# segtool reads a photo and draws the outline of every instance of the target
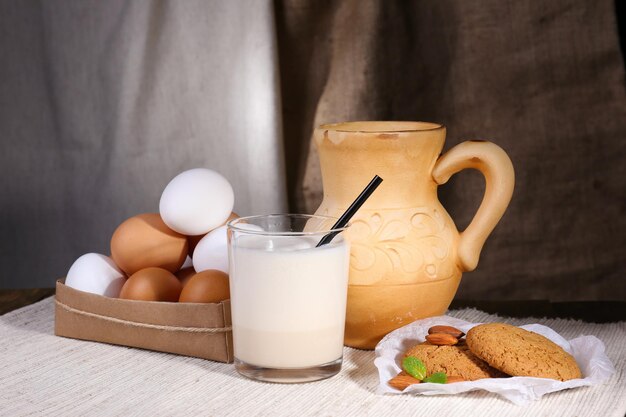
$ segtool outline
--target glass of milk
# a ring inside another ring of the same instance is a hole
[[[321,238],[328,233],[346,230],[331,228],[337,219],[323,216],[284,214],[244,217],[231,221],[228,226],[231,307],[234,345],[235,367],[240,374],[256,380],[287,383],[306,382],[329,378],[341,370],[349,265],[349,244],[340,233],[328,244],[316,247]]]

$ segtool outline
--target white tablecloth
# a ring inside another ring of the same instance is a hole
[[[374,394],[378,381],[373,352],[345,348],[344,368],[340,374],[325,381],[295,385],[283,385],[254,382],[239,376],[231,365],[161,353],[62,338],[53,335],[53,298],[47,299],[0,317],[0,416],[50,415],[77,416],[95,415],[148,416],[200,415],[267,416],[433,416],[583,416],[622,417],[626,412],[626,322],[607,324],[593,324],[570,320],[506,319],[469,309],[448,312],[453,316],[476,322],[505,321],[518,325],[537,321],[551,327],[568,339],[584,334],[594,334],[605,343],[608,355],[618,371],[606,385],[576,389],[552,394],[526,407],[519,407],[494,395],[483,392],[475,392],[458,396],[383,396]]]

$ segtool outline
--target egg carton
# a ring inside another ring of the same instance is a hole
[[[230,306],[229,300],[218,303],[184,303],[140,301],[112,298],[85,292],[66,286],[63,279],[56,281],[55,334],[59,336],[132,347],[189,356],[228,363],[233,362],[233,347]]]

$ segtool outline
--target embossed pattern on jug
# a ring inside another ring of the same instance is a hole
[[[395,285],[437,281],[451,278],[459,273],[455,260],[458,233],[447,213],[442,209],[427,207],[417,207],[406,209],[394,209],[362,210],[351,222],[351,227],[345,232],[345,236],[351,243],[350,285]]]

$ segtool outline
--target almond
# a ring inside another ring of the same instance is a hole
[[[450,326],[440,325],[439,325],[431,327],[428,331],[428,334],[440,333],[444,333],[449,334],[453,336],[458,339],[464,336],[464,332],[454,327]]]
[[[447,376],[447,382],[445,383],[450,383],[461,382],[466,381],[463,377],[454,375],[450,376]]]
[[[415,384],[421,383],[421,381],[407,374],[407,373],[403,371],[389,381],[388,380],[388,385],[394,388],[402,391],[409,386]]]
[[[458,343],[458,339],[455,337],[447,333],[434,333],[426,336],[426,340],[430,343],[434,345],[454,345]]]

